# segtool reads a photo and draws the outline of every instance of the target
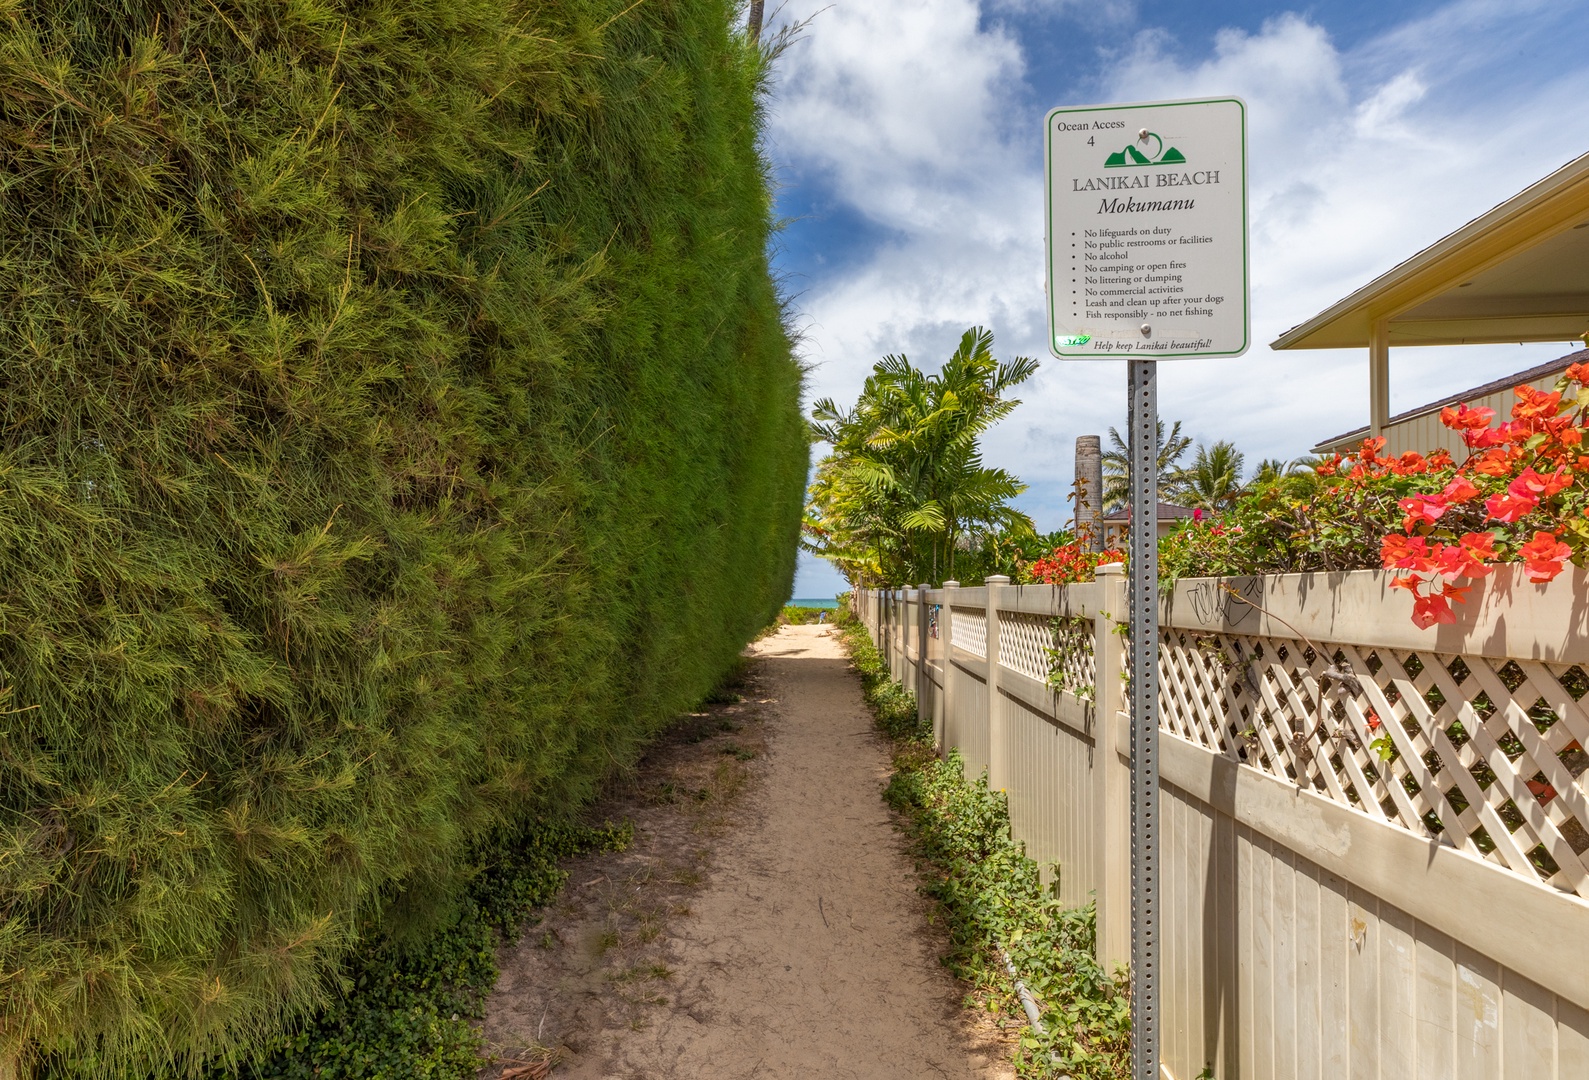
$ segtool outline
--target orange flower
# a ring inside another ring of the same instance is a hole
[[[1421,630],[1436,624],[1450,624],[1455,622],[1455,617],[1445,596],[1441,594],[1432,594],[1425,596],[1415,596],[1412,620]]]
[[[1419,571],[1426,571],[1432,569],[1434,565],[1427,548],[1427,540],[1422,537],[1408,537],[1397,534],[1389,534],[1382,539],[1382,566],[1387,569],[1405,569]]]
[[[1403,525],[1403,530],[1410,533],[1417,524],[1426,523],[1431,525],[1441,517],[1448,508],[1439,496],[1425,495],[1417,495],[1399,500],[1398,505],[1405,515]]]
[[[1495,558],[1493,547],[1494,537],[1492,533],[1465,533],[1459,544],[1442,546],[1438,552],[1438,573],[1453,578],[1476,578],[1486,576],[1494,568],[1486,564]]]
[[[1495,536],[1492,532],[1470,532],[1464,534],[1460,539],[1460,545],[1475,558],[1481,560],[1494,560],[1497,556],[1494,550]]]
[[[1512,410],[1513,418],[1518,421],[1545,420],[1555,417],[1560,410],[1561,393],[1557,391],[1542,391],[1528,385],[1514,387],[1514,393],[1519,400]]]
[[[1529,580],[1538,583],[1548,582],[1565,570],[1565,561],[1571,554],[1570,547],[1559,540],[1556,534],[1543,531],[1536,531],[1532,540],[1522,546],[1517,552],[1524,562],[1525,573]]]
[[[1488,515],[1491,519],[1507,523],[1514,523],[1538,507],[1538,499],[1525,491],[1520,494],[1514,493],[1509,489],[1509,493],[1490,497],[1485,504]]]
[[[1479,490],[1467,477],[1459,475],[1453,478],[1441,492],[1440,497],[1448,503],[1459,503],[1467,501],[1480,494]]]
[[[1557,793],[1551,785],[1540,781],[1530,780],[1526,782],[1529,790],[1541,804],[1546,804],[1556,797]]]
[[[1383,437],[1374,437],[1363,440],[1357,456],[1362,466],[1370,465],[1381,459],[1377,457],[1379,451],[1383,449],[1387,440]]]
[[[1480,430],[1488,427],[1496,414],[1493,409],[1486,407],[1471,408],[1465,403],[1461,403],[1456,410],[1448,407],[1442,409],[1440,418],[1443,425],[1454,430]]]
[[[1401,455],[1391,467],[1391,471],[1397,475],[1403,476],[1420,474],[1428,470],[1428,463],[1422,455],[1414,451],[1407,451]]]
[[[1504,447],[1497,447],[1486,451],[1475,458],[1473,462],[1474,470],[1484,475],[1499,477],[1507,475],[1511,470],[1512,451]],[[1589,461],[1589,457],[1584,460]]]

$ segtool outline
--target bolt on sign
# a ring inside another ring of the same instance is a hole
[[[1250,336],[1244,103],[1237,97],[1053,109],[1045,119],[1045,152],[1050,350],[1060,359],[1215,357],[1237,357],[1248,349]]]

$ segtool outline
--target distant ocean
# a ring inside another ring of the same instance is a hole
[[[839,606],[836,598],[797,598],[787,601],[787,606],[817,609],[835,609]]]

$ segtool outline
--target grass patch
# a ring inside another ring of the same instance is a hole
[[[1129,1076],[1130,1054],[1129,986],[1123,974],[1112,978],[1095,960],[1095,914],[1092,907],[1066,908],[1040,880],[1038,866],[1010,836],[1006,799],[987,788],[985,777],[967,782],[957,751],[940,760],[931,744],[931,728],[917,720],[914,696],[890,678],[885,662],[858,621],[847,614],[838,625],[879,728],[893,740],[893,774],[884,794],[888,803],[908,819],[913,848],[924,874],[923,891],[935,901],[949,931],[951,949],[942,962],[973,988],[969,1003],[996,1014],[1002,1024],[1022,1024],[1016,1056],[1017,1073],[1023,1077],[1113,1080]],[[1041,1007],[1046,1034],[1039,1035],[1028,1025],[997,951],[1002,944]]]

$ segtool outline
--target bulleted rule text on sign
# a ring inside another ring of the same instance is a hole
[[[1246,351],[1250,338],[1245,150],[1245,106],[1238,98],[1053,109],[1046,118],[1048,301],[1051,352],[1059,358],[1239,356]]]

